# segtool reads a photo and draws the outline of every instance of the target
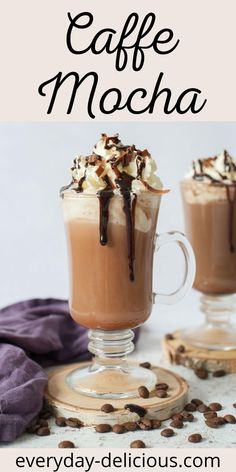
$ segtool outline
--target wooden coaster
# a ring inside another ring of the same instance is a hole
[[[163,343],[165,355],[171,364],[183,365],[188,368],[194,369],[199,368],[203,368],[209,372],[214,372],[222,369],[227,373],[236,373],[236,350],[225,351],[219,350],[211,350],[198,348],[186,343],[182,340],[179,331],[173,333],[173,339],[164,339]],[[183,352],[180,352],[182,349],[178,349],[181,345],[183,348]]]
[[[155,392],[151,392],[149,399],[138,398],[121,399],[100,399],[84,396],[71,389],[66,382],[66,377],[70,372],[76,368],[88,365],[88,363],[79,364],[74,364],[54,370],[49,373],[49,378],[45,396],[46,400],[53,408],[56,416],[75,417],[79,418],[86,425],[93,425],[101,423],[108,423],[112,425],[118,423],[123,423],[129,421],[137,421],[139,418],[137,414],[124,409],[125,403],[134,403],[146,408],[148,412],[147,417],[162,420],[170,418],[175,413],[181,412],[187,402],[187,397],[188,387],[186,381],[179,376],[167,370],[157,367],[151,367],[158,377],[158,382],[166,382],[169,386],[167,398],[162,399],[155,396]],[[110,403],[114,406],[115,411],[111,413],[105,413],[101,411],[101,406],[105,403]]]

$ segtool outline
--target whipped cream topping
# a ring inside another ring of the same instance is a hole
[[[119,193],[123,184],[131,191],[137,194],[144,191],[150,191],[161,194],[167,191],[162,189],[162,184],[159,177],[156,175],[157,167],[154,160],[146,149],[142,151],[138,149],[133,145],[124,146],[117,135],[109,136],[102,134],[97,144],[94,146],[92,154],[88,156],[79,156],[74,159],[72,169],[72,182],[67,188],[78,192],[93,193],[103,190],[112,190],[116,193]]]
[[[208,182],[214,184],[220,184],[229,185],[236,184],[236,164],[233,159],[225,149],[222,153],[216,156],[200,159],[193,161],[191,171],[184,177],[187,179],[194,179],[199,181]]]

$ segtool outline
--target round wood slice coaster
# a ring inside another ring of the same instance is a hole
[[[165,355],[171,364],[183,365],[188,368],[195,369],[202,368],[212,373],[223,369],[226,373],[236,373],[236,350],[227,351],[217,350],[210,350],[197,348],[184,342],[181,338],[179,331],[173,333],[173,339],[169,339],[168,334],[163,343]]]
[[[47,401],[52,407],[56,416],[75,417],[79,418],[86,425],[94,425],[102,423],[109,423],[110,425],[132,421],[137,421],[139,418],[137,414],[124,409],[124,405],[128,403],[135,403],[147,409],[147,417],[149,418],[162,420],[170,418],[174,414],[182,411],[187,401],[188,386],[185,380],[178,375],[167,370],[157,367],[152,367],[153,372],[155,372],[158,378],[158,383],[166,382],[169,385],[168,396],[163,399],[157,397],[154,392],[150,392],[150,397],[147,399],[140,398],[139,396],[126,399],[98,399],[82,395],[70,388],[66,382],[66,378],[69,373],[76,368],[88,365],[88,363],[72,364],[68,366],[56,369],[50,372],[45,397]],[[101,411],[101,406],[106,403],[111,403],[116,410],[111,413],[105,413]]]

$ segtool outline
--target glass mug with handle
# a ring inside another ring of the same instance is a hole
[[[135,197],[135,213],[133,234],[128,239],[131,243],[127,249],[127,221],[125,217],[123,197],[115,194],[109,204],[109,221],[107,226],[108,244],[102,245],[99,239],[99,225],[101,221],[99,198],[95,195],[62,191],[62,205],[67,238],[70,280],[70,314],[76,322],[89,329],[89,350],[94,356],[92,364],[88,367],[76,369],[69,374],[67,380],[70,387],[83,394],[95,397],[112,398],[125,398],[137,396],[138,387],[143,384],[151,391],[157,381],[156,376],[152,371],[128,362],[126,356],[134,350],[133,342],[134,334],[132,329],[142,325],[151,315],[153,300],[153,264],[154,252],[159,250],[165,244],[177,244],[183,252],[185,264],[183,281],[176,292],[168,294],[156,294],[155,301],[166,304],[173,304],[191,288],[195,274],[195,258],[190,244],[182,233],[174,232],[157,235],[156,228],[161,199],[160,195],[144,192]]]

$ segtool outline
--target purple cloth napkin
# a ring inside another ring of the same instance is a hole
[[[38,414],[42,407],[44,389],[47,382],[47,376],[42,367],[76,361],[88,360],[91,356],[87,349],[88,341],[87,330],[74,322],[69,313],[68,305],[66,301],[54,299],[33,299],[11,305],[0,310],[0,441],[11,442],[23,432],[34,417]]]
[[[41,366],[46,366],[79,360],[85,360],[91,357],[87,349],[88,340],[87,335],[87,330],[74,322],[69,314],[68,302],[54,299],[34,299],[17,303],[0,310],[0,441],[12,441],[23,432],[32,419],[38,414],[42,407],[43,393],[48,377]]]

